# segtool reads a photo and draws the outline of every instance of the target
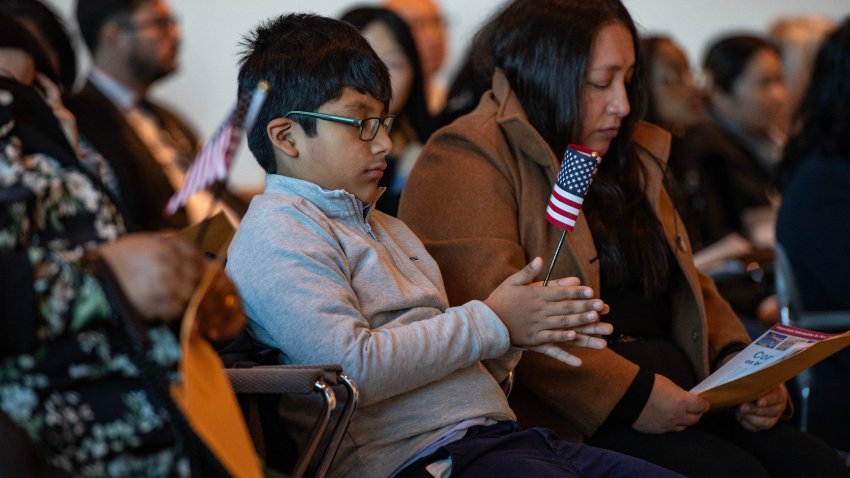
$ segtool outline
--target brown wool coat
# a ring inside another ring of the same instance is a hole
[[[476,110],[436,133],[426,145],[408,180],[398,216],[416,232],[440,266],[452,306],[474,299],[484,299],[507,277],[538,255],[548,264],[562,232],[545,221],[544,214],[560,162],[531,124],[503,74],[496,72],[492,90],[486,93]],[[673,315],[671,337],[685,351],[699,379],[704,378],[718,353],[726,346],[738,342],[749,343],[746,332],[727,303],[719,295],[713,282],[694,268],[689,239],[661,181],[669,147],[669,133],[645,122],[638,127],[634,138],[647,171],[647,198],[658,216],[677,261],[670,290]],[[526,352],[517,370],[518,388],[511,398],[518,415],[529,425],[542,425],[556,430],[564,438],[578,439],[593,434],[620,400],[637,373],[638,366],[610,350],[592,350],[566,346],[569,351],[582,358],[584,364],[576,369],[537,353]],[[578,276],[584,284],[599,292],[600,280],[597,256],[589,226],[581,215],[573,231],[569,233],[551,277]]]

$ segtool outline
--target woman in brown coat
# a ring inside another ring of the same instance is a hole
[[[612,311],[605,319],[616,327],[607,350],[572,350],[585,363],[581,368],[565,367],[536,353],[526,353],[518,369],[519,387],[511,398],[525,424],[549,426],[565,436],[628,453],[691,476],[795,476],[816,463],[834,467],[823,472],[841,473],[840,465],[821,442],[777,422],[786,410],[787,391],[779,385],[757,400],[730,411],[708,414],[708,402],[687,391],[748,343],[747,335],[727,303],[720,298],[712,282],[695,269],[687,235],[662,183],[670,135],[658,128],[640,122],[644,93],[635,26],[620,0],[518,0],[507,6],[477,36],[475,49],[489,64],[493,85],[473,112],[436,133],[427,144],[410,177],[399,215],[420,237],[440,265],[452,304],[482,297],[535,256],[550,257],[562,233],[544,219],[547,202],[567,143],[578,143],[597,151],[605,158],[585,200],[585,207],[555,266],[553,277],[574,275],[596,290]]]

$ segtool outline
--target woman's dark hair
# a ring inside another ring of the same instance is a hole
[[[632,140],[635,127],[646,107],[646,82],[637,31],[631,16],[619,0],[516,0],[508,5],[477,34],[473,46],[476,63],[486,76],[498,69],[505,73],[530,122],[559,158],[569,143],[579,141],[581,115],[580,102],[593,40],[603,27],[617,23],[626,28],[632,36],[636,64],[632,80],[626,87],[631,112],[622,120],[618,136],[612,142],[587,197],[584,209],[599,256],[601,270],[607,285],[616,288],[636,279],[642,286],[646,296],[666,288],[669,273],[668,248],[660,224],[647,207],[643,192],[645,173]]]
[[[41,45],[43,49],[51,49],[59,60],[59,71],[54,71],[52,63],[47,70],[39,65],[38,69],[66,91],[70,91],[75,83],[77,72],[76,54],[66,28],[61,20],[52,10],[42,3],[36,0],[3,0],[0,7],[17,19],[22,23],[29,22],[40,32],[47,44]],[[46,56],[51,52],[45,51]]]
[[[492,85],[492,73],[488,74],[482,71],[476,63],[472,50],[470,50],[461,64],[450,85],[447,95],[445,104],[442,110],[435,118],[435,130],[449,124],[458,118],[473,111],[478,104],[481,97]]]
[[[390,77],[387,68],[359,32],[349,24],[340,21],[311,14],[290,14],[277,17],[263,22],[242,41],[244,49],[239,62],[237,97],[254,90],[262,80],[269,83],[266,99],[251,130],[247,132],[248,146],[262,168],[271,173],[277,171],[274,150],[265,132],[268,122],[293,110],[314,111],[326,103],[340,97],[345,87],[373,96],[387,108],[391,99]],[[317,132],[315,118],[298,115],[293,118],[308,135],[315,136]]]
[[[413,78],[409,95],[406,103],[400,110],[399,119],[406,118],[413,128],[419,142],[425,143],[434,130],[434,123],[429,111],[425,88],[425,81],[420,59],[413,36],[407,23],[394,12],[384,8],[372,7],[356,7],[344,13],[340,19],[352,25],[361,32],[371,24],[377,22],[384,24],[392,33],[395,39],[402,48],[413,69]]]
[[[722,38],[714,43],[709,49],[703,62],[703,71],[710,76],[714,85],[724,92],[731,93],[734,84],[738,78],[742,74],[748,63],[757,53],[763,50],[769,50],[781,57],[780,49],[773,43],[766,39],[750,35],[736,35]]]
[[[438,115],[435,121],[437,128],[447,125],[460,117],[473,111],[479,103],[482,96],[492,85],[492,77],[495,70],[492,44],[489,35],[498,34],[498,29],[492,26],[496,16],[482,28],[475,36],[472,43],[449,88],[443,109]]]
[[[635,26],[628,12],[619,0],[518,0],[511,3],[491,20],[475,37],[474,44],[476,59],[487,75],[497,68],[503,71],[532,124],[556,154],[560,155],[579,133],[581,91],[584,85],[587,64],[595,34],[604,26],[616,23],[622,25],[630,31],[634,40],[638,38]],[[628,86],[628,95],[633,111],[623,120],[619,137],[630,139],[634,125],[642,115],[644,106],[643,95],[644,80],[638,74]],[[636,60],[639,60],[639,46],[634,44]]]
[[[788,140],[778,172],[778,181],[780,186],[784,185],[801,162],[814,157],[850,161],[850,16],[825,39],[816,57],[808,87],[798,107],[794,123],[800,129]]]

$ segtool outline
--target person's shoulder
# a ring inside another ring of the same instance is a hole
[[[66,107],[78,116],[87,114],[87,112],[98,109],[109,108],[115,109],[115,107],[111,102],[91,81],[87,81],[79,90],[72,93],[63,98]]]
[[[406,241],[413,239],[418,241],[417,236],[405,222],[397,217],[390,215],[378,210],[371,212],[369,218],[370,223],[374,226],[380,227],[395,240]]]
[[[240,270],[255,267],[264,267],[264,263],[276,263],[280,261],[297,261],[298,257],[315,253],[322,255],[334,255],[338,254],[338,243],[335,232],[336,226],[333,219],[327,216],[316,206],[305,199],[295,195],[276,193],[263,193],[254,198],[239,225],[228,251],[228,256]]]
[[[492,100],[484,99],[475,110],[460,117],[451,123],[437,130],[425,144],[417,162],[417,167],[421,163],[432,166],[437,165],[453,169],[471,167],[481,158],[489,162],[502,163],[505,155],[509,155],[509,137],[520,138],[515,141],[526,144],[530,126],[523,126],[527,121],[516,121],[506,125],[499,115],[498,105]],[[474,161],[469,160],[476,157]]]
[[[129,147],[126,140],[129,136],[130,126],[125,117],[114,103],[92,83],[89,81],[78,91],[62,99],[65,105],[75,116],[80,134],[87,139],[100,154],[107,153],[106,158],[111,161],[116,161],[121,158],[110,157],[126,151]]]
[[[633,140],[635,144],[662,163],[666,162],[669,156],[672,134],[664,128],[645,121],[640,121],[636,124],[633,136]]]
[[[188,123],[180,112],[171,104],[161,100],[147,100],[150,107],[155,110],[157,114],[161,115],[171,120],[186,124]]]
[[[314,225],[318,222],[325,222],[332,221],[322,211],[319,207],[303,197],[297,195],[278,192],[265,192],[254,197],[251,202],[246,213],[241,222],[240,227],[252,228],[265,224],[285,225],[293,232],[309,225]]]
[[[731,145],[731,140],[730,133],[713,121],[705,120],[704,121],[688,127],[681,139],[682,143],[689,149],[698,153],[714,151],[723,151],[729,149]]]
[[[846,158],[829,158],[817,157],[802,163],[800,167],[801,170],[808,171],[812,174],[827,174],[850,175],[850,157]]]
[[[180,129],[183,134],[191,141],[197,142],[198,134],[196,129],[186,117],[171,105],[161,101],[149,101],[149,103],[155,111],[156,115],[160,118],[167,124]]]
[[[485,95],[473,110],[465,114],[460,116],[451,122],[437,130],[430,138],[436,141],[444,140],[448,138],[469,137],[487,137],[492,136],[497,127],[498,104],[491,98]],[[433,142],[429,140],[428,143]]]
[[[98,96],[103,96],[103,95],[90,80],[86,80],[86,82],[78,89],[67,94],[64,99],[66,103],[77,103],[83,100]]]
[[[843,159],[833,158],[822,158],[819,157],[806,160],[801,163],[794,172],[789,180],[786,190],[791,190],[801,187],[808,191],[819,189],[821,190],[826,189],[832,190],[837,186],[840,190],[850,192],[850,188],[846,187],[850,182],[850,158]]]

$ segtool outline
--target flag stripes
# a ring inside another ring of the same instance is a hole
[[[574,228],[582,205],[584,197],[601,160],[597,154],[579,146],[570,145],[565,152],[561,167],[546,210],[546,219],[555,226],[569,231]]]
[[[186,173],[183,187],[172,196],[165,208],[164,214],[169,216],[174,214],[188,201],[190,197],[206,188],[215,182],[224,180],[228,175],[233,157],[245,131],[249,130],[264,100],[268,86],[266,82],[262,82],[255,90],[244,93],[226,119],[198,154]]]

